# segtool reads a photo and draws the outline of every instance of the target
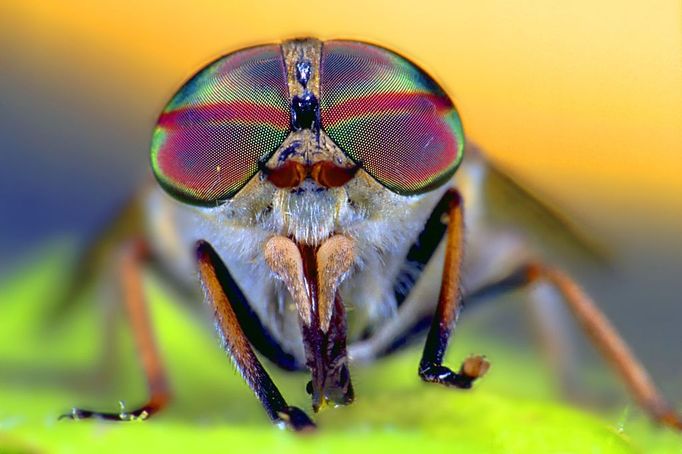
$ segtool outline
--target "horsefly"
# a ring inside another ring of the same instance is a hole
[[[565,272],[543,263],[518,242],[483,224],[485,186],[492,181],[508,181],[470,144],[466,146],[461,121],[453,102],[435,80],[411,61],[387,49],[358,41],[302,39],[248,48],[228,54],[203,68],[177,91],[159,117],[151,141],[151,164],[157,183],[140,197],[143,223],[123,244],[120,265],[125,303],[149,386],[149,400],[139,407],[114,414],[74,408],[68,417],[125,420],[151,418],[169,402],[170,391],[145,310],[140,274],[143,264],[161,264],[174,279],[199,288],[199,280],[226,351],[272,421],[298,431],[316,427],[305,411],[289,405],[263,367],[255,351],[285,370],[310,370],[307,389],[315,412],[325,405],[349,405],[355,397],[348,363],[370,361],[392,352],[419,331],[428,331],[417,375],[426,382],[466,389],[488,372],[489,364],[483,356],[470,356],[455,370],[443,364],[444,353],[464,303],[542,281],[552,286],[630,390],[637,402],[657,421],[682,429],[682,420],[662,398],[645,371],[604,316]],[[436,281],[440,273],[440,293],[433,296],[427,283]],[[465,258],[463,225],[467,224],[467,253]],[[459,288],[475,289],[463,296]]]

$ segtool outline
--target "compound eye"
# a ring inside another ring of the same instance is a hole
[[[341,149],[353,160],[360,163],[369,174],[388,189],[399,194],[410,195],[426,192],[443,184],[452,176],[462,159],[464,140],[460,119],[452,102],[436,82],[410,61],[386,49],[363,43],[348,41],[328,41],[323,44],[320,68],[320,111],[322,128]]]
[[[175,95],[161,114],[154,132],[151,147],[151,161],[155,177],[167,192],[184,202],[196,205],[214,205],[235,195],[258,171],[258,161],[270,156],[286,138],[290,129],[290,119],[286,70],[279,46],[267,45],[242,50],[228,55],[208,65],[185,84]]]

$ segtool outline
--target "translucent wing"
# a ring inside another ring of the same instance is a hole
[[[563,259],[579,262],[589,262],[601,265],[609,265],[610,255],[607,249],[572,220],[557,208],[490,161],[481,149],[472,144],[467,144],[465,163],[478,168],[480,181],[477,187],[479,192],[477,196],[481,211],[481,220],[486,226],[518,232],[527,240],[532,249],[541,253],[551,253],[552,258],[558,255]]]

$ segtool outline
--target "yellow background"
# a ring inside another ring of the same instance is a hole
[[[483,144],[494,159],[561,207],[599,231],[609,233],[620,223],[635,217],[634,224],[675,233],[682,225],[682,12],[679,1],[633,2],[580,0],[568,2],[529,1],[521,2],[495,1],[466,2],[426,1],[263,2],[197,1],[169,7],[165,1],[112,2],[18,2],[5,6],[4,25],[12,29],[23,58],[41,65],[48,59],[82,67],[84,96],[99,97],[104,105],[113,94],[96,76],[105,71],[112,77],[136,80],[144,89],[136,96],[141,102],[132,108],[146,109],[150,127],[160,107],[178,86],[202,65],[225,52],[247,45],[298,36],[357,38],[380,43],[407,55],[435,75],[456,101],[469,137]]]

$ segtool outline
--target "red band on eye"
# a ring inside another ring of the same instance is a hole
[[[218,103],[187,107],[169,112],[163,112],[158,121],[158,126],[169,129],[180,126],[204,123],[239,122],[267,123],[280,126],[282,118],[282,110],[264,105],[260,105],[247,102],[235,102]]]
[[[172,195],[185,202],[200,205],[211,205],[234,196],[258,171],[258,162],[273,153],[290,132],[290,116],[286,70],[279,46],[269,45],[243,50],[219,59],[198,73],[178,91],[159,118],[151,149],[151,160],[155,176],[163,188]]]
[[[421,109],[428,113],[433,113],[427,111],[435,109],[436,112],[441,114],[452,109],[452,103],[446,98],[432,94],[416,93],[382,93],[372,94],[361,97],[348,99],[326,109],[325,114],[325,119],[331,124],[335,124],[351,118],[356,118],[360,112],[366,114],[405,110],[412,111]]]

